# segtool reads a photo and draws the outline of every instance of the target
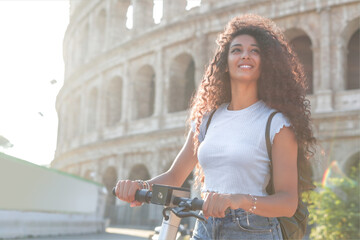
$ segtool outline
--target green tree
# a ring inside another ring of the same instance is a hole
[[[359,186],[359,170],[360,160],[357,165],[352,168],[349,177],[335,177],[328,179],[328,186],[317,185],[319,191],[310,193],[308,200],[310,215],[309,223],[314,225],[311,231],[310,236],[311,239],[318,240],[360,239],[360,220],[359,199],[360,195]]]

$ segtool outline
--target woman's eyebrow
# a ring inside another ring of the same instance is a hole
[[[240,47],[244,46],[243,45],[239,43],[236,44],[232,45],[231,44],[230,48],[237,47],[239,46]],[[260,47],[256,44],[251,44],[251,46]]]
[[[235,47],[240,46],[241,48],[242,44],[237,43],[239,44],[234,44],[229,47],[231,48]]]

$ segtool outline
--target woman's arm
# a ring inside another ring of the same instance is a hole
[[[160,184],[178,187],[181,186],[186,179],[197,163],[197,157],[194,153],[193,134],[191,130],[187,137],[186,141],[181,150],[175,159],[172,165],[169,170],[164,173],[157,176],[148,181],[149,185],[156,184]],[[137,206],[142,204],[134,202],[134,198],[136,190],[140,189],[139,185],[137,182],[129,180],[121,180],[117,182],[116,190],[116,194],[118,198],[122,200],[127,202],[132,203],[132,206]]]
[[[194,153],[193,133],[191,130],[188,135],[185,143],[168,171],[160,175],[155,177],[148,181],[150,185],[155,184],[165,184],[171,186],[180,187],[185,181],[188,176],[194,168],[198,161],[197,157]]]
[[[297,165],[297,143],[294,132],[289,128],[285,127],[276,135],[272,147],[273,176],[275,192],[273,195],[264,197],[257,197],[256,205],[255,214],[267,217],[279,217],[283,216],[290,217],[295,213],[298,204]],[[229,207],[233,209],[241,208],[247,211],[254,205],[252,199],[249,195],[239,194],[222,194],[210,193],[206,196],[203,208],[205,216],[224,217],[224,211]]]

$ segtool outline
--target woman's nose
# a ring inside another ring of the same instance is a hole
[[[250,55],[249,55],[248,51],[243,51],[243,53],[241,57],[243,59],[249,58]]]

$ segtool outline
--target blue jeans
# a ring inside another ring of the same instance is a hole
[[[279,223],[277,218],[272,218],[264,217],[254,214],[249,213],[240,208],[235,210],[230,210],[224,218],[216,218],[210,217],[207,221],[207,223],[197,220],[193,233],[192,240],[201,239],[233,239],[240,240],[238,239],[275,240],[283,240]]]

